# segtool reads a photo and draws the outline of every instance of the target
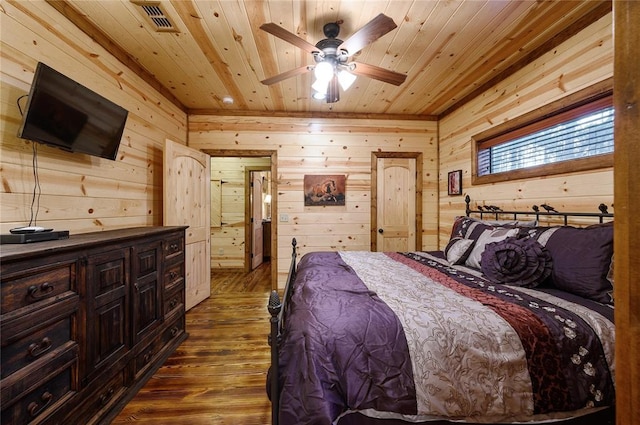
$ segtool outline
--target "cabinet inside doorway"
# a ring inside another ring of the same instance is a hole
[[[271,235],[272,232],[271,227],[271,220],[263,220],[263,257],[265,261],[269,260],[271,256],[271,242],[272,244]]]

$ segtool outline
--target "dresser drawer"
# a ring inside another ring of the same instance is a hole
[[[40,361],[2,381],[2,423],[19,425],[30,423],[50,414],[76,393],[75,377],[77,373],[78,353],[76,344],[70,344],[63,349],[54,350],[49,356],[52,359]],[[42,374],[42,380],[35,376],[36,368],[38,373]]]
[[[71,367],[69,367],[46,383],[40,386],[12,406],[2,411],[2,423],[16,425],[27,424],[37,419],[39,416],[49,414],[65,400],[73,394],[71,389],[72,375]]]
[[[11,314],[0,316],[0,338],[2,349],[23,339],[26,338],[44,328],[71,316],[75,318],[79,308],[80,296],[72,292],[68,292],[68,297],[59,300],[53,303],[46,303],[19,310],[22,314]],[[77,335],[77,327],[72,325],[72,332],[71,339],[76,339]]]
[[[28,365],[60,347],[72,339],[72,317],[68,316],[56,322],[42,328],[2,348],[0,353],[2,366],[1,377],[4,378],[12,374],[18,370]]]
[[[82,401],[73,416],[62,423],[67,424],[91,424],[110,410],[113,405],[119,401],[122,394],[126,389],[124,382],[125,370],[121,369],[114,374],[107,382],[100,382],[96,389],[94,384],[90,390],[83,395]]]
[[[165,294],[164,303],[164,314],[165,320],[177,310],[180,309],[184,309],[184,292],[183,288],[179,287],[173,291]]]
[[[185,318],[184,314],[179,314],[177,318],[167,326],[162,335],[162,345],[168,345],[169,342],[175,339],[181,335],[185,333]]]
[[[153,360],[160,350],[162,346],[158,335],[152,342],[142,349],[139,353],[135,358],[134,363],[134,375],[136,379],[143,373],[144,373],[149,366],[153,364]]]
[[[69,261],[42,267],[29,269],[17,274],[8,276],[3,273],[1,285],[1,314],[4,315],[15,310],[41,302],[52,302],[69,292],[77,293],[76,283],[77,265],[76,261]]]
[[[184,253],[184,247],[185,243],[184,232],[182,232],[178,235],[173,235],[169,237],[163,242],[164,248],[164,258],[167,260],[180,256]]]
[[[182,287],[184,284],[185,268],[184,261],[166,265],[165,268],[163,282],[164,280],[165,289],[169,291],[178,286]]]
[[[174,315],[173,321],[149,344],[142,350],[138,354],[135,359],[135,369],[134,371],[136,378],[147,370],[149,366],[155,363],[153,360],[165,349],[169,342],[184,334],[185,330],[185,322],[184,315]]]

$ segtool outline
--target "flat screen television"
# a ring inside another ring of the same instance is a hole
[[[66,151],[83,153],[109,159],[115,160],[126,122],[128,111],[116,104],[42,63],[38,63],[23,117],[18,137],[60,148]]]

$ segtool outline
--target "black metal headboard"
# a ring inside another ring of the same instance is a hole
[[[599,223],[603,223],[605,218],[613,218],[614,214],[608,212],[608,208],[605,204],[601,203],[598,207],[599,212],[562,212],[558,211],[553,207],[547,204],[533,205],[531,211],[512,211],[504,210],[499,207],[491,205],[477,205],[477,209],[471,209],[470,204],[471,200],[468,194],[465,196],[466,210],[466,215],[479,214],[481,219],[490,218],[497,220],[507,218],[517,220],[519,216],[526,216],[530,217],[535,216],[535,219],[539,221],[541,217],[547,216],[554,217],[562,217],[566,226],[568,223],[568,217],[593,217],[598,218]]]

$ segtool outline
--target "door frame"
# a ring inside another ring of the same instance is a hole
[[[407,158],[416,160],[416,171],[415,216],[416,230],[415,234],[416,250],[422,250],[422,214],[423,208],[422,201],[423,181],[422,177],[423,165],[423,154],[420,152],[381,152],[373,151],[371,158],[371,227],[370,231],[371,247],[371,251],[377,251],[377,205],[378,201],[377,172],[377,160],[380,158]]]
[[[269,157],[271,162],[271,169],[266,171],[271,171],[272,217],[271,258],[271,288],[277,290],[278,266],[278,258],[277,254],[278,242],[277,221],[272,219],[277,211],[277,155],[277,150],[230,150],[202,149],[202,152],[206,153],[211,157],[240,157],[244,158],[259,157]],[[248,247],[245,245],[245,256],[247,255]],[[247,262],[245,257],[245,269]]]
[[[252,260],[251,255],[253,251],[253,232],[251,220],[252,213],[251,190],[251,179],[251,172],[271,171],[271,167],[261,166],[253,166],[251,167],[245,167],[245,197],[244,201],[245,211],[245,272],[249,272],[252,271]],[[273,174],[271,180],[273,182]],[[248,238],[249,243],[246,242]]]

